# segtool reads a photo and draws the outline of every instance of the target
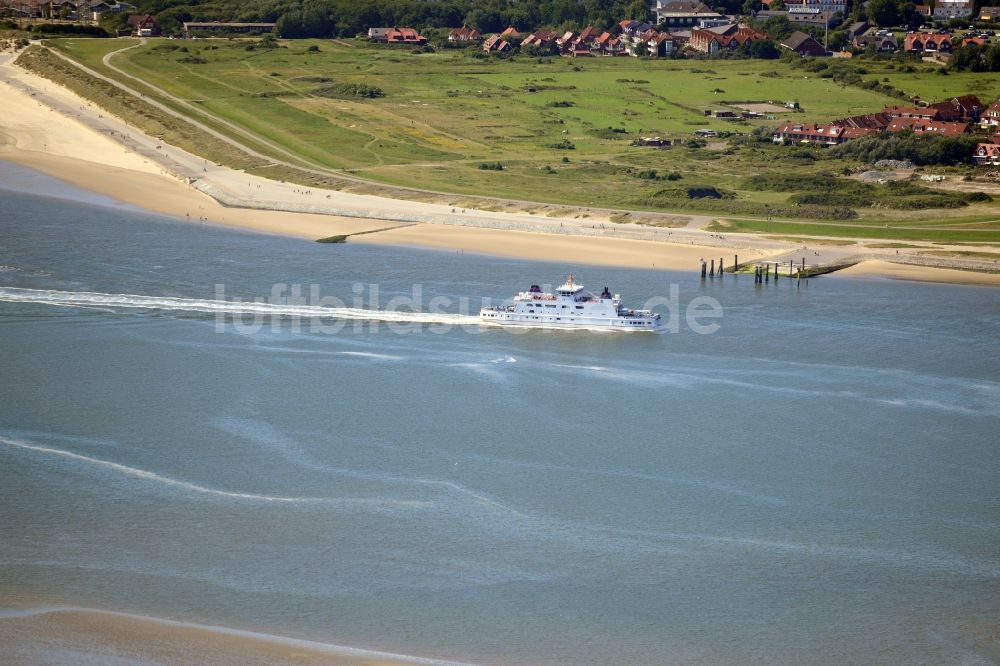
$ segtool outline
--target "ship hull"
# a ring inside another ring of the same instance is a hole
[[[545,316],[533,317],[512,313],[483,310],[480,315],[481,322],[492,325],[523,328],[549,328],[620,331],[625,332],[650,332],[658,330],[659,317],[651,318],[619,318],[597,317],[563,317]]]

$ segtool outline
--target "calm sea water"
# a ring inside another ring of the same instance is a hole
[[[6,598],[114,609],[425,656],[493,663],[584,664],[739,663],[995,663],[1000,657],[1000,294],[992,289],[828,278],[755,289],[751,277],[701,282],[695,274],[556,265],[427,251],[313,243],[179,223],[131,211],[3,191],[0,198],[0,586]],[[404,335],[350,318],[340,332],[318,332],[288,316],[248,333],[248,318],[213,312],[217,283],[233,298],[269,297],[273,283],[312,285],[350,305],[356,283],[378,284],[380,306],[422,284],[424,302],[436,296],[458,299],[504,298],[533,282],[556,283],[571,271],[590,287],[609,285],[636,306],[678,284],[682,306],[698,295],[716,298],[725,310],[717,334],[619,334],[420,327]],[[23,191],[51,188],[44,179],[7,168],[3,180]]]

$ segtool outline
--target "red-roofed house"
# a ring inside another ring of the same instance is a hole
[[[981,126],[985,128],[991,128],[1000,127],[1000,98],[992,104],[982,113],[980,121]]]
[[[620,39],[616,38],[608,32],[603,32],[599,37],[595,39],[592,45],[592,51],[596,54],[610,56],[626,55],[624,47]]]
[[[673,52],[675,45],[670,34],[666,32],[661,32],[646,41],[647,54],[652,57],[663,57],[668,56]]]
[[[143,37],[148,37],[160,35],[160,27],[155,17],[151,14],[144,14],[142,15],[132,15],[128,17],[128,23],[132,28],[134,36]]]
[[[448,38],[449,41],[460,43],[467,43],[480,41],[484,40],[482,34],[474,28],[464,26],[461,28],[457,28],[450,31]]]
[[[938,121],[904,118],[894,118],[886,128],[887,132],[897,132],[907,130],[912,131],[916,134],[937,134],[945,136],[955,136],[965,134],[970,132],[969,124],[962,122],[954,122]]]
[[[531,34],[522,41],[522,47],[530,47],[539,48],[554,45],[558,35],[552,31],[548,30],[540,30]]]
[[[891,120],[891,117],[885,112],[848,117],[832,121],[831,124],[849,128],[871,129],[879,131],[884,130]]]
[[[956,110],[960,112],[962,118],[973,121],[978,120],[984,109],[984,107],[977,95],[964,95],[952,99],[950,102]]]
[[[744,24],[730,24],[721,26],[706,28],[696,28],[692,30],[689,44],[697,50],[709,53],[715,53],[723,49],[735,49],[758,40],[765,40],[769,38],[767,34]]]
[[[978,166],[1000,166],[1000,144],[996,143],[978,143],[973,154],[973,161]]]
[[[592,26],[587,26],[576,39],[576,46],[590,46],[599,35],[598,31]]]
[[[512,49],[511,45],[498,34],[494,34],[486,39],[483,44],[483,50],[488,53],[494,52],[497,53],[506,53]]]
[[[904,52],[951,52],[953,47],[952,35],[948,34],[937,34],[931,33],[913,32],[906,35],[904,42]]]
[[[425,44],[427,40],[413,28],[402,28],[392,27],[387,30],[385,34],[385,42],[392,44]]]
[[[937,108],[927,107],[887,107],[883,110],[890,118],[895,119],[943,120],[940,112]]]
[[[500,36],[505,39],[517,39],[521,37],[521,33],[512,26],[510,26],[501,33],[500,32]]]

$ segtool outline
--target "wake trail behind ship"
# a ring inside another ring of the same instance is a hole
[[[205,313],[214,314],[272,316],[374,321],[390,323],[455,325],[460,326],[480,326],[479,317],[451,313],[381,310],[347,307],[330,307],[314,305],[282,304],[256,301],[193,299],[126,294],[116,294],[0,287],[0,302],[31,303],[66,307],[115,308]]]

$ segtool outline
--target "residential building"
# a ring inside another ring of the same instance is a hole
[[[863,21],[861,22],[850,23],[847,29],[848,36],[852,39],[865,34],[869,29],[869,24]]]
[[[132,12],[136,10],[135,5],[123,2],[118,2],[115,0],[92,0],[86,5],[91,19],[95,21],[99,20],[102,14],[107,13],[114,13]]]
[[[595,39],[591,47],[592,52],[596,55],[616,56],[621,55],[626,55],[625,49],[620,39],[612,35],[608,32],[603,32],[599,37]]]
[[[939,108],[923,107],[894,107],[886,107],[884,111],[891,119],[912,119],[934,121],[939,121],[943,120]]]
[[[653,36],[646,41],[647,55],[654,57],[662,57],[669,56],[674,50],[674,44],[671,35],[666,32],[661,32]]]
[[[954,122],[901,118],[894,118],[886,128],[887,132],[897,132],[909,130],[917,134],[936,134],[946,136],[956,136],[970,132],[969,124],[962,122]]]
[[[837,13],[846,14],[846,0],[785,0],[786,7],[790,13],[806,10],[818,10],[832,14]]]
[[[891,116],[884,111],[877,113],[846,117],[838,120],[834,120],[831,124],[845,127],[866,129],[870,129],[878,131],[884,130],[892,120]]]
[[[696,28],[691,31],[690,46],[696,50],[708,53],[715,53],[725,49],[735,49],[759,40],[765,40],[769,38],[767,34],[749,26],[741,24],[731,24],[723,26],[706,28]]]
[[[483,50],[488,53],[498,53],[502,54],[508,52],[512,49],[511,45],[498,34],[494,34],[484,40],[483,45]]]
[[[897,51],[898,47],[898,43],[894,35],[880,35],[873,33],[867,33],[853,38],[852,43],[853,48],[863,50],[870,48],[877,52],[884,53]]]
[[[829,56],[830,54],[825,48],[809,35],[800,31],[795,31],[785,40],[780,43],[781,47],[794,51],[804,57],[816,57]]]
[[[981,114],[980,121],[981,126],[985,128],[995,128],[1000,127],[1000,98],[992,104]]]
[[[402,27],[404,28],[392,27],[386,34],[386,42],[390,44],[406,44],[421,45],[426,43],[427,39],[423,36],[414,28]]]
[[[521,37],[521,33],[512,26],[510,26],[499,35],[504,39],[518,39]]]
[[[668,29],[675,28],[692,28],[701,26],[703,21],[719,20],[725,18],[720,14],[714,11],[704,3],[697,0],[658,0],[654,10],[656,17],[656,23]]]
[[[624,20],[619,23],[621,30],[621,37],[624,39],[630,39],[637,35],[647,31],[653,27],[651,24],[634,20]]]
[[[833,16],[833,12],[816,9],[805,9],[797,11],[789,11],[786,16],[793,25],[805,25],[824,26],[828,25]]]
[[[949,20],[955,18],[971,18],[974,12],[974,4],[973,0],[937,0],[934,6],[932,17],[936,20]]]
[[[160,27],[155,17],[151,14],[146,14],[140,15],[136,14],[128,17],[128,22],[133,32],[133,36],[142,37],[148,37],[160,35]]]
[[[561,53],[567,53],[572,50],[575,37],[575,33],[571,31],[567,31],[555,40],[555,42]]]
[[[877,133],[877,129],[847,127],[829,124],[825,125],[787,122],[779,127],[773,136],[773,142],[778,143],[806,143],[820,145],[837,145],[862,136]]]
[[[554,47],[555,41],[559,35],[549,30],[540,30],[531,34],[523,40],[521,46],[524,47],[542,48],[549,47]]]
[[[965,95],[950,99],[950,104],[960,112],[962,119],[973,121],[978,120],[984,111],[985,107],[977,95]]]
[[[449,41],[459,43],[465,43],[478,42],[483,40],[482,34],[474,28],[463,25],[463,27],[454,29],[450,31],[448,38]]]
[[[979,20],[983,22],[1000,22],[1000,7],[982,7],[980,10]]]
[[[1000,143],[978,143],[973,154],[973,161],[978,166],[1000,166]]]
[[[904,52],[951,52],[953,47],[952,37],[950,33],[942,32],[934,33],[916,32],[912,32],[907,34],[904,40]]]

